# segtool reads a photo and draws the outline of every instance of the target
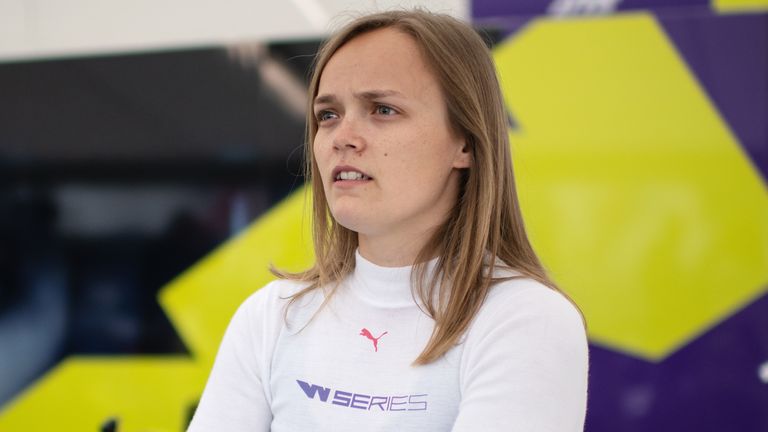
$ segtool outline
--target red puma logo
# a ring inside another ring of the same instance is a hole
[[[378,337],[373,337],[373,336],[370,332],[370,331],[365,328],[363,328],[360,333],[359,335],[363,336],[371,340],[373,343],[375,351],[376,353],[378,350],[378,340],[382,337],[388,333],[386,331],[383,333]]]

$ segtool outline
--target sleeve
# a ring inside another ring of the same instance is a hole
[[[561,294],[535,282],[511,296],[502,295],[490,307],[480,313],[467,336],[460,371],[461,401],[453,432],[486,431],[549,432],[570,432],[583,431],[586,412],[588,373],[588,343],[581,316],[575,307]]]
[[[233,316],[221,342],[218,353],[200,401],[187,432],[239,431],[260,432],[269,432],[272,415],[262,382],[262,358],[264,358],[264,329],[252,320],[251,316],[259,312],[259,291],[243,303]]]

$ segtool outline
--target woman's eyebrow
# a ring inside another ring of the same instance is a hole
[[[389,96],[403,96],[403,94],[395,90],[370,90],[366,91],[355,93],[355,97],[359,99],[367,100],[371,100]]]
[[[333,95],[318,95],[314,100],[313,105],[324,104],[329,104],[333,103],[337,100],[335,96]]]
[[[376,90],[370,90],[359,92],[354,94],[354,98],[365,100],[372,100],[389,96],[404,96],[400,91],[386,89]],[[314,105],[323,104],[331,104],[337,101],[336,96],[331,94],[325,94],[323,95],[318,95],[314,100]]]

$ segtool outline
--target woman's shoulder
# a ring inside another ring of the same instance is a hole
[[[253,297],[264,297],[274,301],[281,298],[288,298],[296,294],[310,285],[309,282],[290,279],[274,279],[252,294]]]
[[[565,295],[538,281],[519,276],[498,282],[491,289],[467,333],[461,351],[460,382],[464,412],[460,414],[461,424],[477,423],[492,413],[499,414],[495,422],[509,429],[524,424],[543,430],[575,430],[582,427],[586,403],[589,363],[588,341],[580,313]]]
[[[477,325],[484,326],[495,326],[502,322],[508,323],[518,327],[526,326],[529,330],[578,329],[582,334],[584,330],[584,323],[581,313],[574,303],[563,293],[531,278],[525,277],[512,270],[502,270],[496,273],[497,277],[512,277],[496,283],[489,292],[475,319]]]
[[[251,312],[256,312],[273,311],[282,308],[295,295],[309,286],[308,282],[285,279],[277,279],[268,283],[249,295],[242,303],[240,309],[246,309]]]
[[[282,328],[286,320],[302,319],[306,315],[311,315],[322,302],[322,290],[318,289],[311,290],[304,295],[296,296],[310,286],[309,282],[286,279],[275,279],[253,293],[242,302],[236,314],[245,315],[250,326]]]
[[[561,292],[530,278],[519,277],[499,282],[493,286],[463,339],[464,347],[463,356],[467,367],[482,363],[482,359],[487,357],[500,359],[521,358],[522,353],[530,359],[531,365],[543,362],[551,362],[551,356],[557,357],[561,367],[581,373],[587,369],[588,355],[588,341],[585,325],[579,309]]]

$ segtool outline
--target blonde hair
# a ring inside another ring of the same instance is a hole
[[[313,290],[330,287],[326,300],[330,298],[339,282],[354,270],[358,242],[357,233],[339,225],[331,215],[312,150],[317,127],[312,106],[324,67],[339,48],[357,36],[381,28],[393,28],[413,37],[438,80],[447,106],[450,124],[464,137],[472,158],[471,167],[462,171],[459,195],[447,219],[433,234],[416,258],[412,275],[413,291],[435,323],[431,339],[413,364],[427,364],[436,360],[457,343],[478,311],[494,282],[516,278],[531,278],[555,290],[559,290],[546,274],[526,235],[514,183],[507,129],[507,118],[493,62],[488,49],[479,35],[469,26],[450,16],[417,10],[413,11],[390,11],[363,16],[348,24],[329,38],[317,54],[309,88],[306,137],[306,171],[313,196],[313,236],[316,261],[313,267],[301,273],[274,272],[279,277],[309,282],[308,286],[293,296],[289,305]],[[492,277],[498,260],[521,275],[501,278]],[[438,257],[431,279],[427,277],[426,264],[434,256]],[[439,286],[450,286],[448,290],[438,290]]]

